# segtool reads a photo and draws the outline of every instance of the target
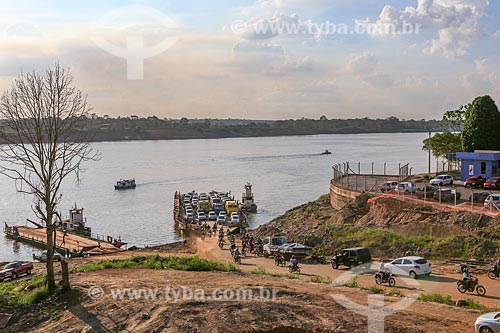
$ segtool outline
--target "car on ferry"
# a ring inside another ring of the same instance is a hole
[[[224,215],[219,215],[217,218],[217,223],[221,225],[225,223],[226,219],[226,216]]]
[[[238,213],[234,212],[231,215],[230,222],[231,224],[235,224],[240,222],[239,215]]]
[[[209,211],[208,216],[208,220],[212,221],[216,221],[217,220],[217,216],[215,212],[213,211]]]
[[[206,221],[207,219],[207,218],[204,211],[202,210],[198,210],[197,215],[198,221]]]

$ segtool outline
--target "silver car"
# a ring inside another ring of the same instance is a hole
[[[476,319],[475,326],[475,330],[476,332],[485,333],[500,333],[500,312],[490,312],[492,313],[487,313],[480,316]]]

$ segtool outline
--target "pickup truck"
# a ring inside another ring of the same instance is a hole
[[[33,269],[33,263],[29,262],[11,262],[4,266],[2,271],[1,269],[0,274],[0,281],[3,281],[8,278],[12,280],[16,279],[19,276],[24,274],[29,275],[30,275]]]
[[[297,257],[304,257],[308,256],[312,254],[312,248],[306,245],[297,243],[289,243],[287,236],[280,234],[275,234],[266,238],[263,245],[264,256],[268,257],[273,255],[278,249],[288,260],[293,254]]]

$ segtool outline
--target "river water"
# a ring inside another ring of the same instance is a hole
[[[59,207],[64,217],[75,203],[84,208],[84,213],[93,233],[118,237],[132,245],[141,246],[163,244],[182,239],[174,230],[173,215],[173,196],[175,191],[187,192],[194,189],[199,192],[218,191],[230,191],[240,200],[246,181],[252,183],[258,210],[249,220],[250,226],[254,228],[273,219],[292,207],[311,201],[328,192],[333,164],[346,161],[362,163],[362,171],[369,171],[374,161],[375,172],[383,172],[383,163],[387,161],[387,172],[397,173],[398,164],[410,163],[414,173],[427,171],[427,154],[420,148],[427,133],[395,133],[384,134],[325,135],[305,136],[155,141],[112,142],[95,143],[94,147],[102,154],[101,161],[86,163],[82,183],[78,188],[70,178],[62,188],[63,200]],[[8,178],[0,177],[0,221],[13,225],[26,225],[26,218],[36,220],[31,208],[32,197],[16,193],[15,183]],[[31,259],[33,248],[5,238],[2,232],[0,239],[0,261]],[[135,178],[138,185],[135,190],[115,191],[113,185],[119,178]],[[330,150],[332,155],[319,155],[326,149]]]

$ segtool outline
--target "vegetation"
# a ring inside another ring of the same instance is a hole
[[[444,296],[438,293],[423,293],[418,296],[418,300],[420,300],[426,302],[431,302],[444,304],[449,305],[453,305],[455,304],[452,300],[451,296],[449,295]]]
[[[264,267],[260,266],[257,266],[257,268],[250,271],[251,274],[262,275],[266,275],[267,273],[267,272]]]
[[[333,283],[331,279],[327,277],[323,277],[318,275],[314,275],[316,276],[311,277],[310,281],[314,283],[331,284]]]
[[[153,255],[151,256],[138,256],[125,259],[116,259],[106,260],[87,264],[76,269],[76,272],[86,272],[107,269],[134,268],[165,269],[171,269],[187,271],[221,271],[225,272],[240,271],[238,267],[233,263],[221,263],[202,259],[198,256],[188,257],[182,257],[172,256],[162,257],[158,255]]]
[[[389,290],[388,295],[400,297],[404,296],[403,295],[403,294],[400,289],[396,287],[392,287],[390,291]]]
[[[50,293],[45,284],[46,275],[33,276],[28,278],[21,279],[8,283],[0,283],[0,306],[13,307],[23,304],[32,304],[39,303],[47,298]]]
[[[479,149],[485,149],[496,150],[500,149],[500,137],[496,134],[500,125],[500,113],[493,99],[489,96],[482,96],[476,98],[472,103],[471,107],[467,109],[465,116],[465,121],[462,133],[462,144],[464,151],[470,152]]]
[[[361,288],[361,287],[358,281],[358,277],[356,276],[355,276],[350,279],[351,280],[345,281],[336,282],[335,285],[344,287],[353,288]]]
[[[140,118],[136,116],[112,118],[106,115],[102,117],[92,113],[84,118],[88,124],[87,128],[92,133],[94,141],[143,140],[212,138],[275,136],[325,134],[370,133],[421,132],[430,129],[437,132],[441,127],[441,121],[431,120],[401,120],[395,117],[391,117],[384,119],[371,119],[367,118],[355,119],[311,119],[267,120],[217,119],[171,119],[167,118],[161,119],[155,116]]]
[[[367,287],[363,287],[360,289],[365,290],[372,294],[380,294],[384,293],[384,289],[381,288],[375,285],[371,285],[370,287],[366,288]]]

